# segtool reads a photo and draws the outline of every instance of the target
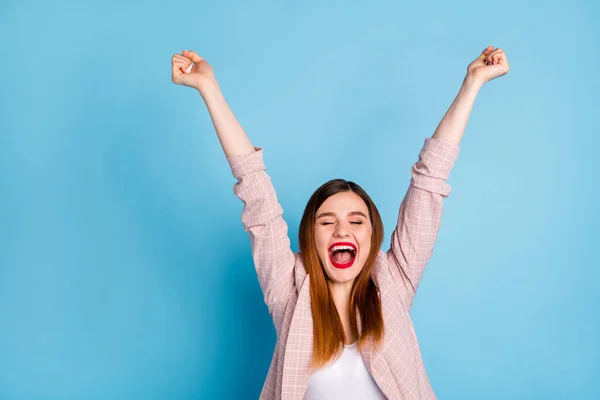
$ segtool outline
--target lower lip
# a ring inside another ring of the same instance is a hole
[[[331,255],[329,255],[330,261],[335,268],[340,269],[346,269],[352,266],[354,262],[356,259],[357,253],[356,256],[350,262],[345,264],[341,264],[337,263],[332,260]]]

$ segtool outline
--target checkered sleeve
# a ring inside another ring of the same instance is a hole
[[[460,150],[459,146],[451,142],[439,139],[427,138],[416,162],[411,169],[412,177],[408,190],[400,206],[397,225],[391,237],[391,245],[387,255],[390,272],[399,289],[404,304],[409,310],[426,265],[431,257],[440,226],[443,209],[443,199],[449,196],[452,188],[446,182]]]
[[[242,215],[242,223],[245,231],[249,232],[252,255],[260,286],[266,303],[273,318],[276,327],[280,326],[278,319],[283,317],[283,313],[279,312],[280,306],[285,303],[294,287],[293,282],[293,273],[295,261],[295,256],[291,249],[287,225],[282,216],[283,210],[278,201],[275,190],[265,168],[262,149],[256,147],[254,153],[227,157],[233,174],[237,181],[233,189],[235,194],[244,204]]]

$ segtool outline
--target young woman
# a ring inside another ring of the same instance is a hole
[[[426,374],[409,311],[424,269],[431,256],[440,225],[444,199],[452,191],[446,181],[459,152],[459,147],[475,98],[483,84],[508,72],[509,66],[504,50],[489,45],[469,66],[460,91],[431,138],[426,138],[418,160],[412,167],[412,179],[400,207],[397,225],[391,237],[391,247],[386,253],[379,249],[383,240],[383,228],[380,216],[370,197],[355,183],[339,179],[324,183],[311,197],[304,212],[299,229],[300,253],[292,253],[282,210],[263,162],[262,149],[254,147],[226,103],[210,65],[193,51],[185,51],[172,57],[172,79],[174,83],[197,89],[207,105],[220,142],[235,178],[234,192],[243,202],[242,222],[250,237],[253,259],[262,291],[277,331],[277,341],[271,365],[260,399],[434,399],[435,395]]]

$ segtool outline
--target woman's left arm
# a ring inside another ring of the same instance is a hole
[[[459,151],[459,145],[463,135],[477,94],[485,83],[507,73],[509,69],[508,62],[503,51],[489,46],[467,67],[467,74],[459,92],[438,126],[432,138],[426,139],[418,161],[412,166],[412,178],[407,192],[400,206],[398,223],[391,237],[391,246],[387,253],[388,263],[392,277],[398,284],[403,303],[409,310],[426,265],[431,257],[440,226],[443,209],[443,199],[449,196],[451,188],[446,182]]]
[[[462,138],[477,95],[482,86],[487,82],[498,77],[505,75],[510,69],[505,53],[501,48],[494,49],[493,46],[489,46],[468,66],[466,76],[458,94],[441,121],[433,135],[433,139],[439,139],[448,141],[458,145]]]

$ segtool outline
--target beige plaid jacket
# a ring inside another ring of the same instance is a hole
[[[459,146],[447,141],[427,137],[417,162],[412,166],[412,178],[406,195],[400,206],[397,225],[392,235],[390,248],[386,253],[381,249],[372,273],[372,278],[380,293],[385,330],[383,345],[377,352],[370,342],[361,353],[368,371],[388,399],[436,399],[435,394],[428,379],[409,312],[417,288],[425,267],[431,256],[440,225],[443,208],[443,199],[451,194],[451,188],[446,182],[459,152]],[[262,149],[256,148],[255,152],[228,158],[233,175],[238,181],[234,186],[234,192],[243,202],[242,222],[245,229],[250,234],[251,250],[261,289],[276,329],[277,341],[269,371],[259,399],[302,399],[312,372],[308,365],[311,359],[313,327],[309,289],[309,278],[299,256],[291,250],[286,224],[282,216],[283,212],[270,179],[265,170]]]

